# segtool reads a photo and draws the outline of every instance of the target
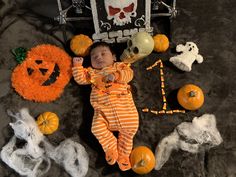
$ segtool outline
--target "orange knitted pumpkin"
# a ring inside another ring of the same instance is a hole
[[[191,84],[187,84],[180,88],[177,94],[177,99],[180,105],[184,108],[188,110],[196,110],[200,108],[203,105],[204,101],[204,96],[203,92],[201,88],[195,85]]]
[[[45,113],[41,114],[40,115],[37,119],[37,124],[40,130],[43,134],[51,134],[57,130],[59,125],[59,119],[57,115],[55,113],[51,112],[43,112]]]
[[[165,52],[169,47],[169,41],[167,36],[163,34],[158,34],[153,37],[154,43],[154,50],[157,52]]]
[[[71,76],[71,57],[63,50],[58,47],[48,44],[42,44],[44,45],[39,45],[33,48],[28,52],[26,57],[24,61],[15,68],[12,74],[12,85],[18,93],[26,99],[35,101],[40,102],[49,102],[54,100],[60,96],[63,90],[66,85],[70,80]]]
[[[75,36],[71,39],[70,46],[71,50],[77,55],[82,57],[86,57],[84,56],[88,55],[89,51],[89,47],[93,44],[92,39],[91,39],[86,35],[80,34]]]
[[[148,148],[144,146],[141,146],[134,148],[131,153],[130,157],[131,167],[132,165],[132,170],[138,174],[146,174],[148,173],[154,168],[155,164],[155,158],[153,152]]]

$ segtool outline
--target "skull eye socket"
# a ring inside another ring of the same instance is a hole
[[[136,46],[135,48],[134,46],[133,51],[134,54],[138,54],[139,52],[139,50]]]
[[[123,7],[124,12],[128,13],[126,12],[132,12],[134,8],[134,3],[133,3],[128,6],[124,8]]]
[[[128,47],[132,46],[132,41],[130,40],[129,39],[127,43]]]

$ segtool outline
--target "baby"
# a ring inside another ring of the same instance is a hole
[[[133,79],[133,71],[128,65],[122,62],[116,62],[116,57],[110,46],[104,42],[96,42],[91,46],[90,51],[91,63],[92,67],[86,68],[82,67],[83,59],[84,58],[78,57],[73,58],[73,66],[72,70],[75,81],[79,84],[92,84],[92,89],[90,97],[90,101],[94,109],[94,114],[91,131],[98,140],[104,150],[107,162],[111,165],[118,163],[120,169],[123,171],[129,170],[131,166],[129,158],[133,145],[133,138],[138,129],[139,121],[138,113],[134,103],[132,97],[128,83]],[[114,136],[113,131],[118,131],[118,137]]]

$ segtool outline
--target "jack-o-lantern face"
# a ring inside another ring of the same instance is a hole
[[[66,52],[61,49],[57,47],[52,45],[47,44],[45,45],[40,45],[33,48],[27,53],[27,56],[24,62],[16,67],[13,72],[12,77],[12,85],[18,93],[26,99],[41,102],[48,102],[54,100],[60,96],[65,86],[69,81],[71,77],[71,58]]]

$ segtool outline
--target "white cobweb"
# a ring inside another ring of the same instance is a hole
[[[197,153],[218,145],[222,143],[223,140],[217,128],[216,127],[216,120],[214,115],[212,114],[205,114],[200,117],[194,117],[194,118],[192,122],[184,122],[177,126],[172,133],[168,136],[163,138],[157,146],[156,149],[155,154],[156,162],[155,169],[159,171],[169,158],[171,154],[172,150],[179,150],[179,149],[190,152],[191,153]]]
[[[40,132],[36,123],[33,117],[29,113],[28,109],[23,108],[25,109],[21,109],[19,113],[14,114],[8,110],[8,114],[13,117],[16,118],[16,122],[10,124],[14,131],[14,135],[6,145],[2,147],[1,154],[1,158],[3,162],[4,162],[18,173],[23,176],[32,177],[37,177],[41,176],[46,173],[50,169],[51,165],[51,158],[58,164],[63,166],[68,173],[73,177],[83,177],[87,174],[89,162],[89,158],[87,153],[84,147],[80,144],[71,140],[72,139],[67,139],[62,142],[56,147],[50,144],[46,137]],[[16,142],[17,138],[27,141],[24,146],[20,148],[16,148]]]

